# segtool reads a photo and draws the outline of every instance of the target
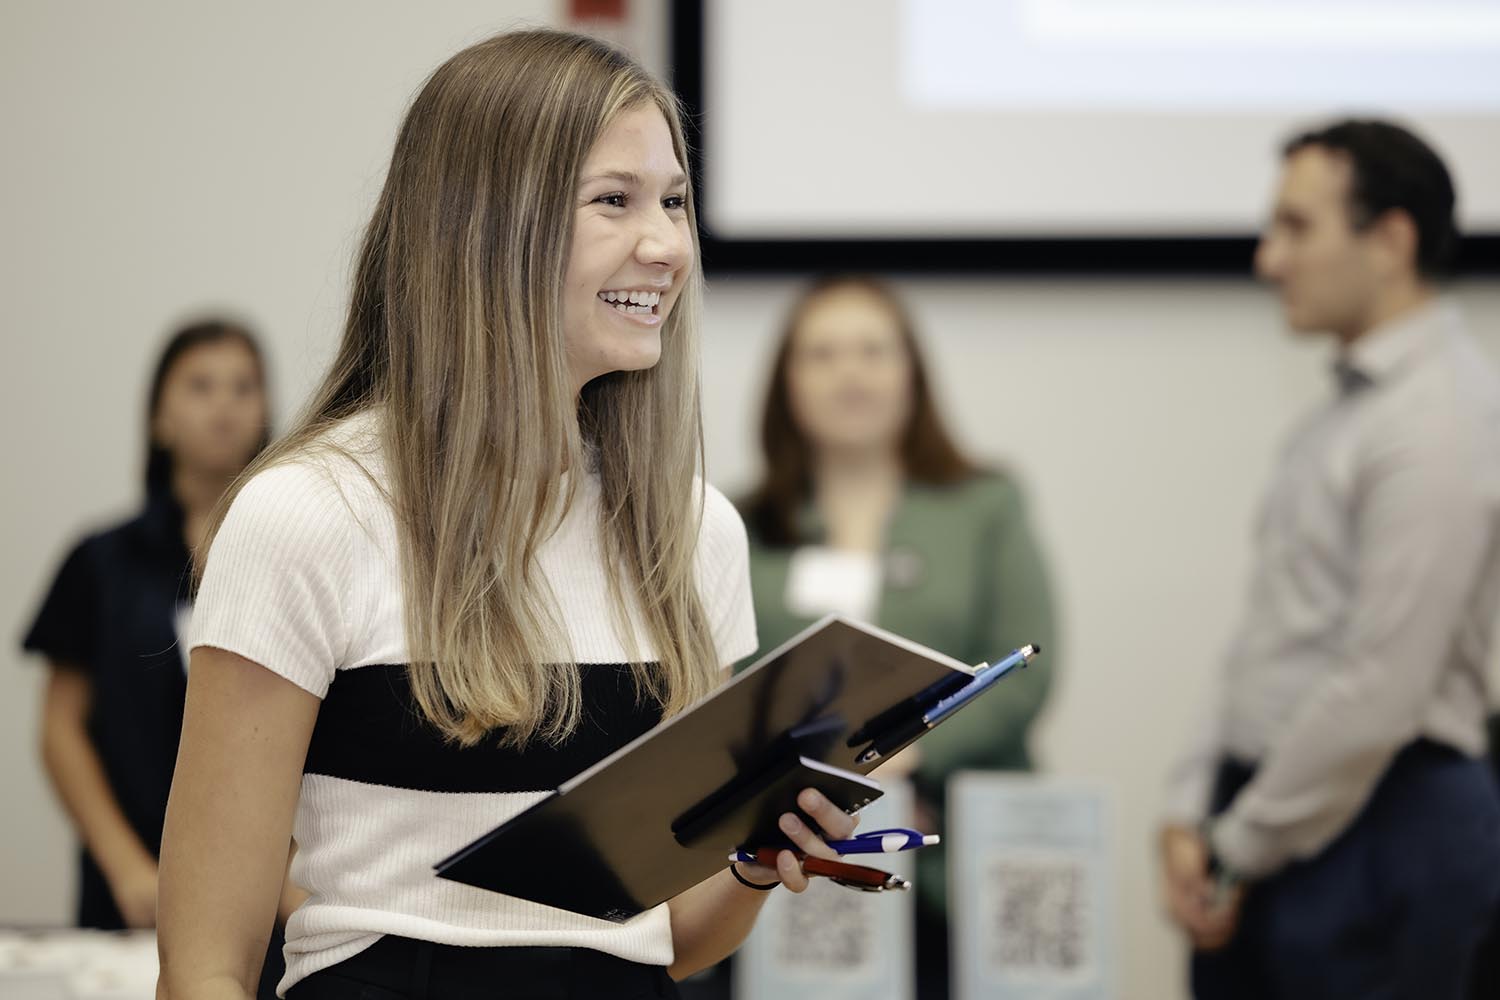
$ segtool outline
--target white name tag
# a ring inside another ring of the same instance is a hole
[[[878,608],[882,579],[881,559],[874,553],[853,552],[820,546],[804,546],[795,550],[791,556],[785,598],[787,610],[800,617],[817,618],[830,613],[837,613],[866,622],[872,621]]]

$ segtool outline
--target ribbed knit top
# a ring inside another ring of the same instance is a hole
[[[635,698],[626,645],[617,633],[599,536],[599,486],[594,476],[580,476],[575,504],[539,552],[539,564],[568,636],[555,661],[580,665],[584,714],[579,728],[559,747],[536,739],[519,752],[490,739],[467,749],[446,742],[416,711],[406,679],[407,655],[396,530],[378,438],[378,410],[346,420],[328,433],[332,445],[258,473],[238,494],[212,545],[195,609],[191,645],[222,648],[255,662],[323,699],[306,762],[294,827],[297,850],[291,878],[312,894],[288,921],[284,991],[307,975],[356,954],[386,933],[463,946],[553,945],[591,948],[637,962],[666,966],[674,958],[665,904],[620,925],[437,878],[434,863],[536,802],[558,785],[658,723],[660,707]],[[745,530],[735,510],[717,490],[707,486],[696,554],[697,580],[721,667],[750,654],[757,646],[749,583]],[[656,655],[634,608],[628,610],[642,660]]]

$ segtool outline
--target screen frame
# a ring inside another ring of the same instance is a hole
[[[1147,275],[1250,276],[1257,235],[1213,236],[1160,235],[1035,238],[920,238],[885,236],[851,239],[788,236],[748,239],[719,236],[707,207],[702,165],[705,139],[700,123],[714,111],[706,105],[703,66],[707,25],[704,0],[671,0],[669,49],[673,87],[684,107],[688,144],[693,153],[691,169],[703,263],[707,273],[780,274],[841,270],[889,274],[1114,275]],[[1500,233],[1465,234],[1454,259],[1453,276],[1500,275]]]

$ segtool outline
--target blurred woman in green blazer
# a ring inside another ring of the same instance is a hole
[[[761,425],[765,478],[742,506],[751,541],[751,573],[762,654],[823,615],[835,611],[881,626],[971,664],[995,660],[1028,641],[1039,643],[1045,654],[1038,667],[1017,673],[913,747],[915,759],[901,754],[891,764],[909,768],[919,804],[917,821],[935,830],[943,813],[945,777],[961,768],[1030,770],[1029,732],[1047,696],[1058,661],[1052,606],[1044,563],[1026,516],[1021,490],[1010,476],[975,466],[955,447],[936,411],[927,374],[907,312],[889,288],[869,278],[838,276],[816,282],[792,307],[776,354]],[[946,976],[945,866],[941,847],[918,853],[919,927],[918,967],[923,996],[941,994]]]

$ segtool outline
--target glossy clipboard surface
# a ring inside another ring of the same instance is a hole
[[[673,833],[673,823],[750,769],[762,766],[790,732],[814,722],[826,738],[798,750],[835,767],[865,774],[876,765],[857,765],[855,758],[883,719],[907,710],[912,698],[970,680],[973,670],[951,658],[881,630],[831,615],[782,645],[689,710],[675,716],[562,785],[557,791],[437,864],[438,876],[615,922],[626,920],[686,890],[725,866],[726,852],[739,845],[732,830],[719,833],[724,839],[684,846]]]

